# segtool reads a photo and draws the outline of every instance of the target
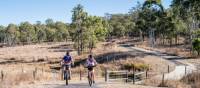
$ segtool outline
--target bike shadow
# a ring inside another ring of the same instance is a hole
[[[72,83],[68,85],[62,84],[43,84],[46,86],[51,86],[51,88],[89,88],[90,87],[88,83],[82,83],[78,84],[74,83]],[[94,85],[93,87],[91,87],[91,88],[97,88],[99,88]],[[55,87],[53,87],[53,86],[54,86]]]

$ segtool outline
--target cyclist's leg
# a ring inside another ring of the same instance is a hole
[[[63,69],[64,80],[66,80],[66,66],[64,64]]]
[[[71,67],[69,65],[69,80],[71,80]]]
[[[91,72],[91,76],[92,76],[93,83],[95,83],[95,79],[94,68]]]

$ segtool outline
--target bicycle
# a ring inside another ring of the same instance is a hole
[[[84,68],[88,68],[88,81],[90,88],[94,83],[94,79],[92,78],[93,74],[93,72],[92,72],[94,67],[97,67],[95,66],[88,66]]]
[[[68,85],[68,82],[70,77],[69,74],[70,76],[70,71],[69,70],[70,66],[68,65],[64,65],[64,80],[66,81],[66,85]]]

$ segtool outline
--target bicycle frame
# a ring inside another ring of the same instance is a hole
[[[68,85],[69,76],[70,74],[69,70],[69,66],[66,66],[62,69],[64,69],[64,78],[66,81],[66,85]]]
[[[92,86],[94,80],[93,77],[94,76],[93,71],[88,71],[88,81],[90,86]]]

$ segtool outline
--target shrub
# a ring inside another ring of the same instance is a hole
[[[144,70],[149,68],[149,66],[145,64],[141,63],[127,63],[123,65],[124,68],[128,70],[130,70],[134,68],[136,70],[140,70],[138,71]]]
[[[200,38],[197,38],[193,39],[192,46],[193,44],[193,50],[197,52],[199,56],[200,54]]]

